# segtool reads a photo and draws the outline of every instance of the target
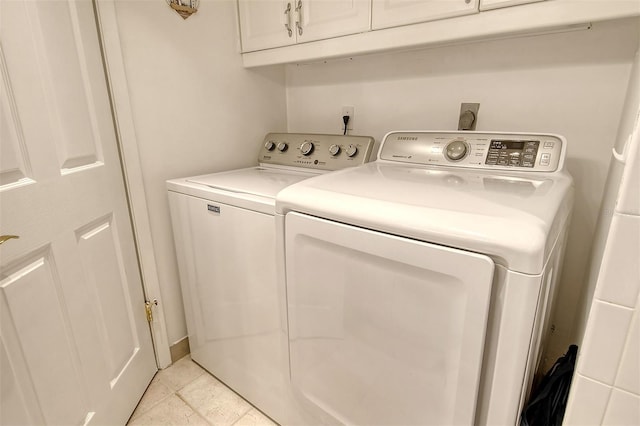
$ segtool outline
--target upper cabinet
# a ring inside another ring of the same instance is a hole
[[[447,18],[464,15],[478,13],[478,0],[423,0],[419,1],[413,0],[372,0],[372,29],[380,29],[415,23]]]
[[[296,39],[292,29],[293,0],[238,0],[241,33],[242,51],[246,52],[294,44]]]
[[[241,31],[242,48],[243,52],[248,52],[347,35],[370,30],[371,10],[370,0],[238,0]]]
[[[302,42],[311,41],[368,31],[370,29],[371,11],[371,5],[370,0],[297,0],[298,7],[301,7],[302,24],[298,31],[298,42]]]
[[[303,63],[372,53],[506,37],[565,31],[586,30],[595,22],[640,16],[640,0],[422,0],[238,0],[244,67],[250,67],[288,63]]]
[[[485,11],[483,10],[488,10],[510,6],[521,5],[523,4],[536,2],[545,0],[480,0],[480,10]]]

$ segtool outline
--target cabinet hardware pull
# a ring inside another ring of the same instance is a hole
[[[290,37],[292,37],[292,30],[290,24],[290,23],[291,3],[287,3],[287,7],[284,13],[286,16],[286,20],[284,25],[287,30],[289,38]]]
[[[0,236],[0,244],[2,244],[7,241],[11,239],[18,239],[19,237],[20,236],[12,235],[4,235]]]
[[[298,0],[295,8],[296,16],[296,26],[298,33],[298,35],[302,36],[303,32],[302,23],[302,0]]]

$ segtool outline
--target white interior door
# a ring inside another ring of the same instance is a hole
[[[474,424],[494,267],[493,261],[486,256],[394,236],[294,213],[287,213],[285,220],[286,280],[289,309],[289,327],[292,383],[303,404],[329,423],[371,425],[443,425]]]
[[[143,294],[98,39],[92,1],[40,1],[16,0],[0,2],[1,143],[0,162],[0,234],[20,236],[0,244],[0,405],[0,424],[124,424],[156,371],[151,338],[143,307]]]

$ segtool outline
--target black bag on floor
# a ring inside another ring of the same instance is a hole
[[[570,386],[574,371],[578,347],[575,345],[570,345],[566,354],[558,359],[552,367],[546,374],[538,386],[532,393],[528,403],[521,413],[521,426],[561,426],[567,402]]]

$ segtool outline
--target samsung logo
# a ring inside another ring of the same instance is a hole
[[[215,205],[208,204],[207,207],[208,211],[210,211],[216,213],[220,213],[220,207]]]
[[[417,137],[411,136],[399,136],[398,135],[397,140],[402,141],[417,141],[418,139]]]

